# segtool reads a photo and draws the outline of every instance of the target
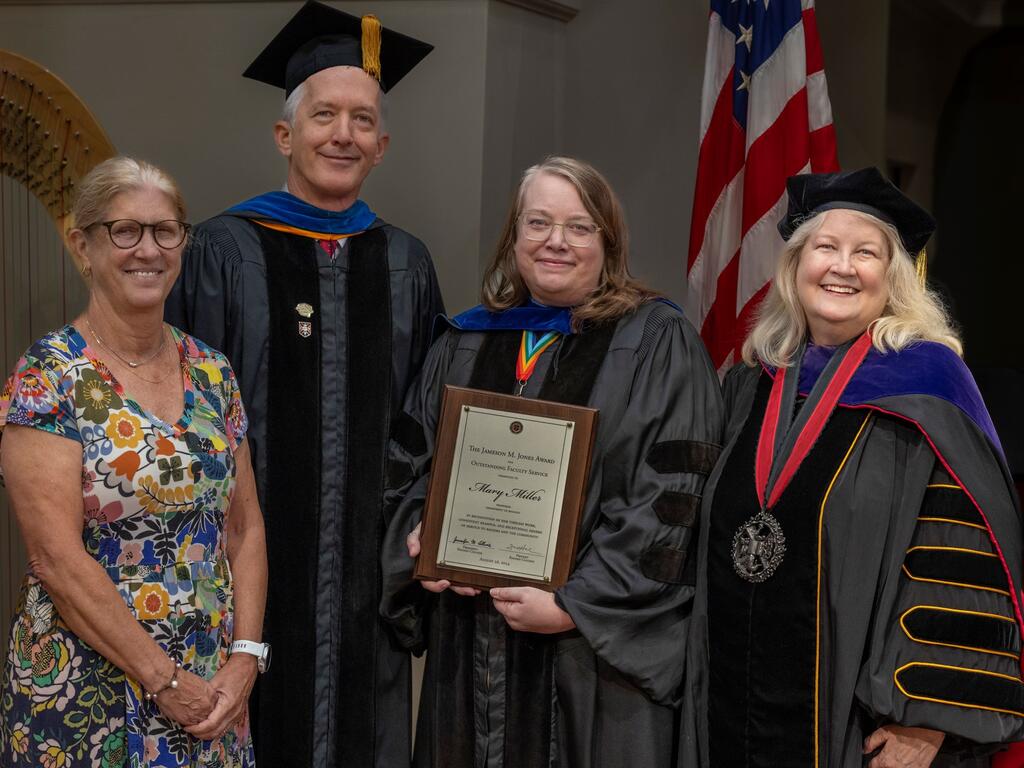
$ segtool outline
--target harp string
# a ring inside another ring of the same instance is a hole
[[[0,386],[10,373],[18,356],[38,335],[67,321],[87,294],[76,270],[68,270],[64,245],[75,185],[92,167],[116,153],[113,146],[87,107],[63,81],[45,68],[12,52],[0,50],[0,365]],[[0,626],[14,612],[17,590],[26,560],[4,493],[0,493]]]
[[[13,219],[13,211],[9,211],[9,207],[13,207],[12,197],[9,192],[12,185],[6,173],[6,160],[5,155],[8,142],[9,129],[7,124],[6,115],[7,94],[10,77],[8,70],[4,69],[0,71],[0,218],[0,271],[0,294],[3,298],[2,317],[2,361],[4,374],[9,370],[13,362],[10,358],[8,346],[9,330],[8,318],[14,292],[8,290],[7,269],[8,238],[10,234],[10,228],[6,222]]]
[[[0,359],[7,373],[15,361],[10,359],[41,333],[69,320],[86,294],[75,270],[68,270],[65,238],[76,183],[95,165],[116,153],[113,146],[89,110],[64,82],[43,67],[10,51],[0,51],[0,258],[0,328],[2,332]]]
[[[23,249],[27,288],[26,294],[28,298],[28,319],[27,338],[22,346],[26,346],[31,342],[34,329],[34,312],[36,305],[33,294],[32,276],[34,260],[31,245],[32,221],[30,199],[33,181],[33,176],[30,165],[31,159],[30,153],[32,136],[30,130],[33,118],[32,105],[34,95],[34,89],[31,83],[21,80],[27,91],[27,97],[24,109],[25,114],[21,124],[23,135],[22,145],[24,154],[23,177],[25,182],[24,197],[24,210]]]

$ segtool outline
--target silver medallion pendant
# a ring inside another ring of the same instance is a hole
[[[770,578],[782,562],[786,550],[785,539],[781,526],[777,519],[765,510],[761,511],[741,525],[735,534],[733,540],[732,556],[735,572],[747,582],[760,583]]]

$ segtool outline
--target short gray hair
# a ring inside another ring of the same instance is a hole
[[[300,103],[304,95],[306,88],[305,82],[301,83],[287,96],[283,106],[281,119],[290,125],[292,125]]]
[[[292,126],[297,112],[306,90],[306,83],[302,82],[287,97],[284,103],[281,116],[281,120]],[[388,114],[388,100],[387,95],[382,88],[380,92],[379,109],[379,133],[385,133],[386,129]]]
[[[379,103],[379,133],[383,134],[387,132],[388,117],[389,111],[389,102],[387,94],[383,89],[381,89]]]

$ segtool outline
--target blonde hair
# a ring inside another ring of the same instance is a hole
[[[544,173],[564,178],[575,187],[585,208],[599,227],[604,247],[604,261],[599,285],[582,303],[572,309],[572,324],[577,330],[587,323],[616,319],[633,311],[643,303],[659,295],[631,276],[628,269],[628,233],[622,207],[606,179],[591,165],[570,157],[550,156],[542,162],[527,169],[523,174],[492,259],[484,273],[481,300],[486,309],[497,312],[521,305],[529,298],[529,292],[516,266],[515,247],[526,188],[536,175]]]
[[[179,219],[185,221],[186,211],[183,197],[177,184],[169,174],[155,165],[126,156],[116,156],[100,163],[88,172],[80,182],[68,222],[67,232],[77,229],[82,230],[104,220],[111,201],[122,192],[135,191],[152,186],[167,195]],[[84,268],[74,247],[68,249],[77,267],[81,273]]]
[[[885,279],[888,297],[881,316],[869,324],[874,348],[881,352],[898,351],[918,341],[931,341],[943,344],[962,356],[962,343],[940,298],[919,281],[914,264],[894,226],[872,215],[858,211],[843,209],[848,213],[876,226],[886,239],[889,258]],[[806,317],[797,293],[796,276],[801,252],[810,237],[820,229],[824,221],[826,210],[802,222],[782,249],[772,285],[757,314],[754,326],[742,347],[743,360],[752,367],[758,361],[777,367],[789,364],[807,334]]]

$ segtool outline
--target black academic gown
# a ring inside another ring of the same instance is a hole
[[[1022,549],[1020,520],[1005,464],[991,436],[945,395],[973,403],[982,421],[988,420],[969,374],[947,349],[921,356],[922,366],[901,372],[902,383],[886,395],[883,365],[863,378],[874,393],[839,405],[772,512],[785,535],[785,555],[770,578],[756,585],[738,577],[734,566],[735,531],[759,509],[754,483],[754,455],[773,377],[767,370],[739,366],[726,377],[727,445],[704,493],[698,569],[707,576],[698,587],[689,646],[680,766],[862,767],[862,741],[887,722],[939,730],[948,734],[935,765],[957,765],[1024,737],[1024,686],[1021,682],[1019,603]],[[929,378],[940,375],[955,378],[942,397],[929,393]]]
[[[197,227],[184,257],[182,273],[167,302],[167,320],[227,354],[237,375],[250,422],[248,437],[266,529],[269,579],[264,639],[274,646],[271,670],[260,677],[251,703],[257,759],[263,766],[395,766],[405,764],[410,752],[410,670],[408,653],[389,641],[376,613],[380,597],[378,561],[386,444],[392,421],[429,347],[432,319],[443,309],[432,263],[423,243],[378,219],[366,233],[349,238],[334,260],[311,238],[274,231],[235,216],[222,214]],[[312,316],[297,311],[298,304],[310,305]]]
[[[675,715],[694,581],[693,559],[688,557],[702,485],[717,455],[721,421],[720,390],[699,337],[676,308],[653,301],[623,319],[562,339],[544,352],[524,396],[587,405],[601,410],[575,568],[569,582],[555,593],[556,601],[574,620],[577,630],[554,636],[511,631],[485,594],[469,599],[447,592],[435,597],[413,582],[404,539],[420,519],[427,485],[443,385],[450,384],[511,393],[520,331],[465,332],[450,328],[432,348],[418,385],[410,394],[391,446],[394,511],[384,545],[384,613],[408,648],[428,651],[414,761],[419,768],[497,768],[670,766],[674,755]]]

